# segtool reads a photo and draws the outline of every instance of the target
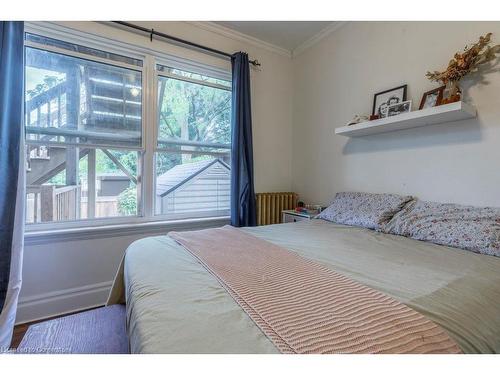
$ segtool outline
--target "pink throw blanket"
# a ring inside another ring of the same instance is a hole
[[[282,353],[461,353],[459,347],[452,341],[444,330],[422,315],[390,297],[335,272],[316,262],[303,258],[293,252],[229,226],[219,228],[188,232],[170,232],[169,235],[200,261],[215,277]]]

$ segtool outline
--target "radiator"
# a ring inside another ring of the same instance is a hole
[[[257,217],[257,225],[265,225],[281,223],[282,210],[288,210],[295,209],[297,204],[298,194],[291,192],[276,192],[272,193],[256,193]]]

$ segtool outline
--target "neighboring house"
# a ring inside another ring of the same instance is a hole
[[[225,211],[229,214],[230,202],[230,167],[220,159],[215,159],[177,165],[156,178],[156,212],[159,214],[172,214],[203,211],[206,212],[212,211],[216,212]]]

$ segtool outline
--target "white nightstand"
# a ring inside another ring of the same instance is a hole
[[[313,217],[317,215],[317,212],[311,213],[296,212],[295,210],[283,210],[282,213],[282,223],[299,222],[297,221],[309,220],[313,218]]]

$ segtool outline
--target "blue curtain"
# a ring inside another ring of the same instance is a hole
[[[24,26],[22,22],[0,21],[0,219],[0,311],[2,311],[5,301],[9,280],[14,222],[16,207],[16,200],[18,179],[22,128],[23,120],[23,86],[24,71],[23,30]]]
[[[231,225],[238,227],[256,225],[256,211],[254,187],[253,164],[252,129],[251,108],[249,59],[246,53],[238,52],[233,55],[231,60],[232,64],[232,132],[231,165]]]

